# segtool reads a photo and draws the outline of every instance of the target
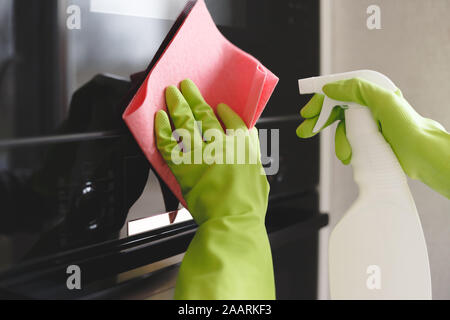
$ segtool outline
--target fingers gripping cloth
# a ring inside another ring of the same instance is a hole
[[[203,0],[189,2],[177,21],[147,70],[145,79],[123,114],[123,118],[146,156],[159,175],[186,208],[186,203],[182,196],[179,184],[157,149],[154,134],[154,120],[156,112],[162,109],[166,109],[164,91],[170,85],[175,85],[188,78],[195,82],[207,101],[214,109],[221,102],[233,107],[234,111],[242,118],[249,129],[253,127],[264,109],[279,79],[253,57],[235,46],[224,37],[217,28],[212,19]]]

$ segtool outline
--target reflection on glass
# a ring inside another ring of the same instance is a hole
[[[171,225],[172,223],[175,224],[187,221],[192,220],[192,217],[188,210],[183,208],[179,210],[178,209],[176,218],[171,224],[170,217],[170,213],[162,214],[151,217],[141,219],[128,222],[128,236],[130,236],[149,231],[154,230]]]
[[[140,17],[154,18],[159,19],[175,20],[182,10],[188,1],[189,0],[129,0],[125,1],[121,0],[90,0],[90,11],[93,12],[124,15]]]

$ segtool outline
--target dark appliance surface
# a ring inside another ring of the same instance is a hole
[[[127,224],[133,220],[176,211],[179,207],[176,199],[153,171],[121,119],[121,115],[139,78],[129,76],[145,70],[173,25],[174,20],[90,12],[90,0],[48,0],[44,1],[2,0],[0,6],[0,298],[55,298],[118,297],[124,285],[132,291],[134,284],[159,279],[166,270],[151,273],[123,283],[116,281],[119,274],[178,255],[185,251],[196,230],[196,225],[192,220],[134,235],[128,235]],[[329,222],[327,216],[319,213],[317,187],[319,179],[319,139],[299,140],[295,134],[295,128],[300,122],[299,109],[309,99],[298,94],[297,79],[319,74],[319,0],[211,0],[206,2],[219,28],[228,39],[257,58],[281,79],[257,127],[261,129],[279,130],[279,159],[272,154],[267,161],[280,167],[277,174],[268,176],[271,187],[270,202],[266,222],[273,253],[278,299],[315,299],[317,282],[318,231]],[[69,291],[66,286],[66,267],[73,264],[79,265],[83,273],[83,290]],[[76,4],[81,10],[81,29],[69,30],[66,25],[68,16],[67,8]]]

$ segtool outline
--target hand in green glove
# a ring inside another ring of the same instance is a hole
[[[227,148],[226,139],[235,139],[236,135],[226,134],[210,106],[206,103],[198,89],[192,81],[186,80],[181,83],[181,93],[175,86],[168,87],[166,91],[166,102],[172,120],[178,134],[182,137],[183,153],[174,138],[168,116],[163,110],[156,113],[155,126],[158,148],[180,185],[189,210],[199,227],[187,251],[180,268],[175,293],[175,299],[275,299],[275,293],[272,260],[268,238],[264,222],[268,202],[269,186],[260,161],[259,140],[256,127],[249,131],[241,118],[226,105],[220,104],[217,108],[217,113],[227,129],[240,130],[245,133],[245,149],[249,158],[258,159],[252,164],[220,164],[220,160],[209,165],[211,159],[223,159],[223,163],[229,163],[226,158],[237,160],[232,147]],[[195,153],[211,155],[200,162],[194,158]],[[216,138],[225,142],[216,144],[215,152],[208,152]],[[193,164],[179,162],[184,155]],[[201,131],[198,124],[194,121],[201,122]],[[192,138],[186,137],[187,132]],[[216,137],[211,139],[211,133]]]
[[[417,113],[403,97],[400,91],[394,93],[366,80],[356,78],[348,80],[339,81],[325,85],[322,90],[328,97],[335,100],[353,102],[369,107],[385,139],[391,146],[403,169],[411,178],[419,180],[450,199],[450,134],[437,122],[423,117]],[[350,164],[352,154],[351,147],[345,133],[345,126],[344,107],[337,106],[322,129],[336,121],[340,120],[335,135],[335,151],[338,158],[345,164]],[[324,95],[316,94],[301,111],[301,115],[306,119],[297,129],[297,135],[302,138],[307,138],[315,135],[312,131],[318,119],[324,99]]]

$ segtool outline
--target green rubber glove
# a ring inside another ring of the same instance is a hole
[[[391,146],[406,174],[411,178],[420,180],[436,191],[450,199],[450,134],[437,122],[423,117],[414,110],[402,95],[400,91],[394,93],[363,79],[354,79],[339,81],[325,85],[322,90],[330,99],[353,102],[369,107],[385,139]],[[350,164],[352,154],[351,147],[345,133],[345,121],[344,112],[345,106],[336,106],[322,129],[336,121],[340,121],[335,134],[335,151],[338,158],[345,164]],[[308,138],[314,135],[312,131],[318,119],[324,99],[324,95],[316,94],[301,111],[301,115],[306,119],[297,129],[297,135],[302,138]]]
[[[272,259],[268,237],[264,222],[268,203],[269,185],[261,164],[258,134],[256,128],[249,131],[241,118],[226,105],[220,104],[217,108],[218,115],[227,129],[240,130],[245,133],[245,147],[248,157],[252,156],[257,160],[250,164],[229,164],[211,163],[213,159],[223,159],[224,163],[231,163],[225,159],[236,160],[237,153],[225,142],[236,138],[238,130],[233,134],[225,133],[210,106],[206,103],[198,89],[192,81],[186,80],[181,83],[181,92],[174,86],[168,87],[166,91],[166,103],[177,134],[182,137],[183,151],[174,139],[169,118],[166,112],[160,111],[156,114],[155,127],[158,148],[180,185],[189,210],[199,227],[186,253],[180,268],[175,291],[175,299],[275,299],[275,292]],[[215,152],[208,152],[212,141],[220,138],[225,143],[216,145]],[[201,163],[195,164],[195,152],[208,155]],[[178,163],[182,156],[189,158],[192,164]],[[186,144],[186,132],[193,138]],[[211,139],[210,133],[215,133],[216,137]],[[195,121],[201,122],[201,130]]]

